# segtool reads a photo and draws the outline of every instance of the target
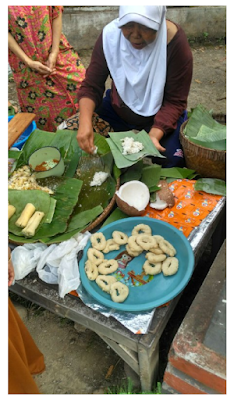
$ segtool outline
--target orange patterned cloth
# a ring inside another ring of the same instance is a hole
[[[215,207],[222,196],[210,194],[200,191],[196,191],[194,188],[195,180],[179,179],[168,185],[175,198],[175,204],[172,208],[167,208],[161,211],[153,209],[148,205],[146,209],[145,216],[161,220],[167,222],[180,230],[187,238],[195,227],[199,226],[200,224]]]

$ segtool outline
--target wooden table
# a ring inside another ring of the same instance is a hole
[[[25,298],[62,317],[67,318],[82,325],[98,334],[135,372],[139,377],[141,384],[142,391],[150,391],[155,382],[155,378],[159,367],[159,340],[169,319],[179,300],[182,294],[180,294],[170,302],[168,306],[155,309],[153,317],[148,333],[143,335],[134,334],[127,329],[112,317],[108,318],[86,306],[79,298],[74,298],[67,294],[63,300],[58,296],[58,291],[43,284],[36,279],[29,276],[21,280],[17,281],[14,285],[10,287],[11,291]],[[195,257],[195,268],[200,259],[209,240],[216,235],[218,235],[220,229],[225,220],[225,198],[222,198],[216,207],[202,223],[199,229],[195,228],[188,238],[193,249]]]
[[[9,121],[8,126],[8,149],[12,148],[11,147],[17,140],[24,131],[25,131],[35,118],[37,116],[33,113],[18,113]]]

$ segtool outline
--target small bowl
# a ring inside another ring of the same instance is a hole
[[[47,146],[39,149],[33,152],[29,158],[28,164],[31,169],[36,174],[36,178],[45,178],[51,176],[61,176],[64,172],[65,166],[60,152],[58,148],[51,146]],[[55,161],[52,160],[56,160],[56,164]]]

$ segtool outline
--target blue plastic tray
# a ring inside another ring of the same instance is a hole
[[[97,301],[106,306],[117,310],[138,312],[155,308],[171,300],[175,297],[185,288],[191,277],[194,267],[194,254],[189,242],[182,232],[165,222],[146,217],[135,217],[118,220],[100,229],[99,232],[103,232],[107,240],[111,238],[113,230],[118,230],[124,232],[130,236],[133,228],[139,224],[147,224],[151,227],[153,236],[157,234],[162,236],[172,244],[176,248],[177,252],[176,256],[179,261],[179,268],[177,273],[172,276],[165,276],[161,273],[152,277],[148,275],[142,277],[147,283],[143,284],[136,280],[132,280],[128,274],[129,271],[134,271],[135,275],[141,275],[143,263],[146,261],[145,252],[128,263],[126,269],[119,269],[113,274],[123,282],[129,286],[129,295],[123,303],[117,303],[112,301],[110,295],[102,291],[95,282],[88,279],[84,269],[88,249],[92,246],[89,240],[84,250],[83,256],[79,263],[81,282],[89,294]],[[118,250],[105,254],[105,259],[110,259],[114,258],[120,253],[125,250],[125,245]]]
[[[21,135],[17,140],[12,146],[13,147],[18,148],[20,150],[29,137],[32,132],[37,128],[36,123],[37,122],[33,121],[32,122],[28,127]],[[8,116],[8,123],[14,116],[14,115],[12,116]]]

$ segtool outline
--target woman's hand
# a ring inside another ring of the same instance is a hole
[[[51,70],[50,74],[49,74],[46,76],[51,75],[55,75],[56,73],[56,62],[58,54],[59,53],[52,53],[52,51],[49,55],[49,56],[45,64],[46,64],[47,67]]]
[[[94,150],[95,150],[94,141],[94,134],[93,130],[92,123],[87,123],[84,125],[79,123],[79,126],[77,134],[77,140],[80,148],[87,153],[92,154],[93,154]]]
[[[11,286],[14,280],[15,275],[13,265],[11,259],[11,251],[9,247],[8,248],[8,286]]]
[[[164,134],[163,131],[158,128],[151,128],[150,133],[149,131],[149,136],[156,148],[161,152],[165,152],[166,150],[162,145],[161,147],[160,141],[162,138]]]
[[[38,61],[29,60],[27,64],[28,64],[28,68],[29,66],[32,70],[36,71],[42,75],[47,76],[51,74],[52,73],[52,69]]]

